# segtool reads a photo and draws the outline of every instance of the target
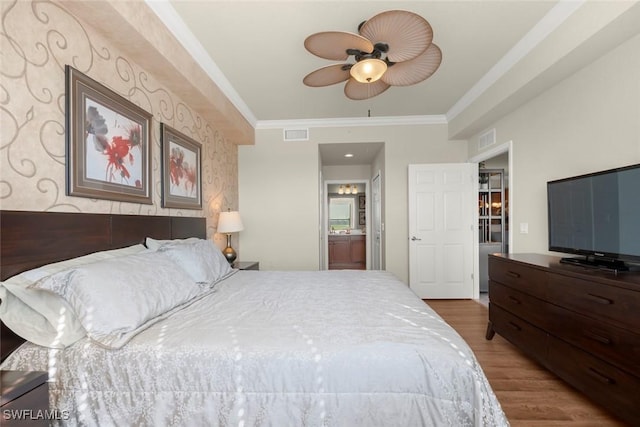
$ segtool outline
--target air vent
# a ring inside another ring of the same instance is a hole
[[[486,148],[491,145],[495,144],[496,140],[496,132],[495,128],[492,129],[480,135],[478,141],[478,149],[481,150]]]
[[[303,129],[284,129],[284,141],[307,141],[309,138],[309,133],[307,128]]]

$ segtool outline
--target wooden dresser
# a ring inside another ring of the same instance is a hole
[[[491,254],[489,258],[489,322],[486,339],[491,339],[496,332],[502,336],[564,380],[632,425],[640,425],[640,272],[613,272],[570,265],[561,264],[558,257],[534,254]]]

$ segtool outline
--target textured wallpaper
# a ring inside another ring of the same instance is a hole
[[[207,216],[208,235],[212,236],[220,209],[237,208],[238,198],[237,147],[190,108],[188,101],[162,87],[154,78],[154,70],[144,70],[120,51],[118,47],[55,3],[19,0],[14,2],[2,0],[0,4],[2,12],[0,75],[0,206],[6,210],[57,211],[159,215]],[[152,114],[152,183],[153,205],[139,204],[65,196],[65,75],[64,68],[67,63]],[[167,124],[202,144],[203,210],[163,209],[161,205],[160,122]]]

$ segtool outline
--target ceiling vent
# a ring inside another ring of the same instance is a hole
[[[308,128],[304,129],[284,129],[284,141],[305,141],[309,140],[309,132]]]
[[[480,135],[478,141],[478,150],[482,150],[496,143],[496,132],[495,128],[492,129]]]

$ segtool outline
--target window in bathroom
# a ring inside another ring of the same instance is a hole
[[[354,217],[355,207],[353,198],[347,198],[331,197],[329,200],[329,230],[336,230],[336,231],[354,228]]]

